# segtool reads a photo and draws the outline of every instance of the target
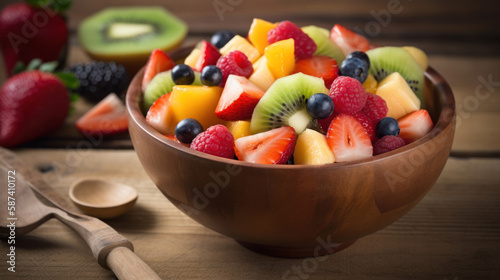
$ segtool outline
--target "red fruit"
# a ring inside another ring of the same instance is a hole
[[[33,59],[38,58],[45,62],[59,60],[67,43],[68,37],[68,29],[65,20],[54,11],[47,9],[39,9],[23,3],[8,5],[0,13],[0,44],[4,57],[7,73],[11,74],[16,62],[21,61],[26,65]]]
[[[234,148],[237,156],[239,160],[253,163],[272,164],[285,164],[292,154],[293,153],[297,137],[294,128],[287,126],[282,127],[271,130],[253,135],[242,137],[236,140]]]
[[[200,55],[194,69],[193,70],[200,72],[202,71],[205,66],[210,65],[215,65],[220,57],[221,57],[221,55],[216,47],[204,40],[203,40],[201,45],[200,54]]]
[[[433,122],[429,114],[425,109],[420,109],[422,110],[415,111],[399,119],[398,122],[400,128],[400,132],[398,136],[402,138],[405,142],[407,144],[411,143],[419,139],[432,130],[433,126]]]
[[[336,162],[343,162],[364,159],[372,156],[373,148],[370,138],[360,123],[351,115],[340,114],[332,121],[327,133],[327,142],[334,154]]]
[[[155,101],[151,107],[150,107],[146,116],[146,120],[154,129],[163,134],[168,134],[173,135],[175,131],[175,127],[173,125],[173,114],[169,108],[169,102],[171,94],[172,93],[168,93],[163,95]]]
[[[373,123],[373,125],[375,125],[382,119],[387,116],[388,109],[386,101],[381,97],[377,95],[369,93],[367,93],[367,98],[365,106],[363,107],[362,112],[364,114],[369,118],[370,118]]]
[[[333,41],[341,48],[346,55],[352,52],[356,51],[360,51],[367,52],[370,48],[370,44],[366,38],[359,34],[358,34],[343,26],[336,23],[332,29],[330,36]]]
[[[60,80],[53,74],[37,71],[30,71],[16,75],[11,78],[4,84],[0,90],[0,145],[9,148],[14,147],[42,136],[59,128],[63,123],[69,111],[69,106],[70,102],[66,88]]]
[[[314,56],[311,58],[301,59],[296,62],[295,68],[293,73],[301,72],[305,74],[321,78],[323,79],[326,87],[330,88],[332,83],[338,76],[338,67],[337,63],[333,58],[326,56]]]
[[[371,141],[373,142],[378,139],[375,133],[375,127],[370,118],[369,118],[361,112],[358,112],[352,115],[362,126],[366,132],[369,136]]]
[[[240,51],[236,50],[231,52],[225,56],[220,57],[216,64],[216,66],[220,68],[222,72],[223,76],[221,86],[224,86],[229,75],[231,74],[245,77],[249,78],[253,72],[253,68],[252,64],[248,59],[246,55]]]
[[[343,76],[339,76],[332,84],[330,90],[330,96],[334,102],[335,110],[338,114],[342,113],[347,114],[353,114],[360,111],[365,105],[368,97],[361,83],[355,79],[350,77]]]
[[[158,73],[166,71],[172,69],[175,65],[175,63],[166,53],[159,49],[154,49],[149,58],[148,62],[146,66],[142,82],[142,86],[143,92],[149,83]]]
[[[274,28],[269,31],[267,35],[267,40],[269,45],[279,41],[285,40],[290,38],[294,39],[295,53],[296,59],[301,59],[308,58],[312,57],[315,52],[317,47],[314,41],[304,32],[296,25],[289,21],[282,21]]]
[[[405,141],[401,138],[396,136],[390,135],[386,135],[377,141],[374,146],[373,151],[374,155],[377,155],[391,151],[404,146],[405,145]]]
[[[246,78],[241,76],[231,75],[228,78],[218,104],[215,110],[215,114],[221,119],[230,121],[251,119],[253,111],[255,107],[264,93],[261,89],[252,83]]]
[[[215,125],[208,128],[205,132],[201,133],[194,138],[191,144],[191,148],[205,153],[217,156],[231,159],[234,158],[234,138],[228,128],[223,125]]]
[[[116,134],[124,132],[128,130],[126,111],[125,107],[118,96],[115,94],[110,94],[77,120],[76,126],[79,131],[85,135],[89,135],[103,137],[101,136]]]
[[[323,119],[319,119],[317,120],[323,130],[323,131],[327,132],[330,125],[330,124],[334,118],[338,115],[338,114],[334,112],[327,118]]]

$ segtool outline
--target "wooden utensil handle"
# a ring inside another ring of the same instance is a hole
[[[108,255],[106,261],[108,266],[114,273],[118,279],[135,280],[146,280],[144,279],[153,280],[162,280],[142,259],[129,249],[125,247],[115,247]]]

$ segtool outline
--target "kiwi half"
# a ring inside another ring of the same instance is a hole
[[[252,116],[250,129],[253,134],[262,132],[283,126],[290,126],[294,128],[297,134],[302,133],[311,124],[312,118],[307,112],[306,107],[306,103],[313,94],[320,93],[328,94],[328,89],[325,87],[324,82],[321,78],[314,77],[300,73],[296,73],[276,80],[260,100],[255,108]]]
[[[419,99],[420,99],[423,108],[424,106],[424,72],[411,54],[410,54],[404,49],[400,47],[379,47],[366,52],[370,60],[370,72],[378,82],[382,81],[385,77],[394,72],[399,72]]]
[[[326,29],[322,28],[312,25],[301,28],[316,44],[317,48],[314,55],[319,55],[328,56],[336,60],[339,66],[345,58],[343,51],[330,39],[330,32]]]
[[[185,23],[161,7],[129,7],[127,8],[108,8],[86,19],[80,24],[78,32],[80,42],[89,55],[97,60],[115,61],[124,65],[130,73],[138,69],[145,64],[152,50],[156,49],[160,49],[166,52],[170,51],[181,43],[185,37],[188,29]]]
[[[158,98],[167,93],[171,92],[173,87],[175,84],[172,79],[171,74],[171,69],[157,74],[150,82],[145,89],[143,102],[145,111],[147,111],[150,107]],[[200,72],[194,71],[195,75],[195,79],[192,85],[202,85],[200,78]]]

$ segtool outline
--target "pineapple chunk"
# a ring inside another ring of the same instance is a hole
[[[424,51],[421,50],[421,49],[411,46],[406,46],[402,48],[405,49],[415,60],[424,71],[428,68],[428,58]]]
[[[253,64],[254,73],[249,77],[249,81],[256,85],[264,91],[267,91],[272,84],[274,83],[275,79],[272,74],[268,66],[268,64],[267,60],[265,56],[263,56],[257,60],[258,61]]]
[[[260,52],[249,42],[244,38],[238,35],[236,35],[223,47],[220,49],[220,53],[224,56],[228,54],[233,51],[238,50],[245,54],[250,62],[253,63],[261,56]]]
[[[275,79],[278,79],[290,75],[293,71],[295,67],[295,56],[294,39],[290,38],[290,39],[279,41],[268,46],[265,50],[265,56],[268,62],[268,66]]]
[[[195,48],[185,59],[184,64],[188,65],[192,68],[194,69],[201,54],[201,50]]]
[[[330,163],[334,163],[335,159],[334,155],[327,142],[326,136],[314,130],[306,129],[303,133],[298,136],[293,157],[294,155],[294,163],[297,164],[318,165]]]
[[[376,91],[376,95],[381,96],[386,102],[388,107],[388,111],[387,116],[393,118],[398,119],[412,112],[420,109],[420,100],[415,94],[409,86],[405,80],[398,72],[394,72],[382,80],[379,84]]]
[[[250,121],[231,121],[226,123],[229,130],[233,135],[235,140],[239,138],[251,135],[250,130]]]
[[[269,31],[278,25],[275,23],[271,23],[261,19],[254,18],[249,31],[248,36],[249,40],[255,47],[259,51],[261,55],[263,55],[266,47],[268,46],[267,35]]]
[[[365,89],[365,91],[370,93],[375,94],[375,93],[377,89],[378,83],[374,77],[371,73],[369,73],[366,80],[362,84]]]

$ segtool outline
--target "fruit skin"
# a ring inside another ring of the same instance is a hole
[[[310,116],[316,119],[324,119],[329,117],[333,113],[334,109],[334,104],[332,99],[327,95],[322,93],[318,93],[311,96],[306,104],[306,109]]]
[[[142,82],[142,88],[144,92],[149,83],[158,73],[166,71],[172,69],[175,65],[175,63],[166,53],[159,49],[155,49],[151,54],[146,65],[144,74]]]
[[[261,88],[263,91],[267,91],[275,81],[276,80],[270,70],[268,64],[267,60],[265,56],[263,56],[256,61],[253,65],[254,72],[252,74],[249,78],[250,81]]]
[[[211,44],[218,48],[219,49],[223,47],[237,34],[232,31],[228,30],[223,30],[216,32],[211,38]]]
[[[33,7],[24,3],[17,3],[5,7],[0,13],[0,45],[4,58],[7,72],[10,76],[17,61],[22,61],[26,66],[32,59],[39,58],[44,62],[57,61],[63,55],[68,40],[69,32],[65,20],[56,12]],[[41,21],[45,22],[45,18],[47,23],[40,25]],[[66,58],[63,56],[61,66]]]
[[[225,158],[232,159],[234,156],[234,152],[233,148],[234,144],[234,138],[230,131],[223,125],[215,125],[210,127],[204,132],[200,133],[199,135],[194,138],[190,146],[193,149],[209,154]]]
[[[223,75],[221,69],[217,67],[214,65],[207,65],[209,66],[205,66],[201,72],[200,79],[202,84],[208,86],[217,86],[221,84],[222,82]]]
[[[244,38],[238,35],[236,35],[222,48],[220,49],[220,53],[224,56],[225,56],[234,51],[239,51],[245,54],[245,55],[251,63],[254,63],[261,55],[259,51],[251,44]]]
[[[330,88],[334,80],[338,77],[339,73],[337,62],[333,58],[326,56],[314,56],[311,58],[301,59],[296,62],[295,67],[293,73],[301,72],[305,74],[321,78],[323,79],[326,87]]]
[[[66,69],[66,72],[70,72],[74,74],[76,78],[80,81],[80,85],[76,91],[79,95],[92,102],[97,102],[101,100],[111,93],[115,93],[118,95],[124,94],[130,82],[130,78],[123,65],[118,65],[113,62],[97,62],[96,61],[85,64],[77,63]]]
[[[325,133],[327,132],[330,125],[332,121],[338,114],[334,111],[330,116],[324,119],[318,119],[318,122],[321,128]]]
[[[266,164],[285,164],[293,153],[297,136],[294,129],[288,126],[284,126],[282,127],[264,132],[240,138],[235,141],[234,147],[236,155],[239,160],[248,162]]]
[[[146,116],[146,121],[156,130],[162,134],[167,135],[171,135],[175,134],[175,128],[174,121],[173,110],[170,109],[169,105],[171,93],[166,93],[155,101],[149,109]]]
[[[355,51],[350,53],[346,56],[346,59],[349,59],[354,57],[358,58],[362,60],[366,63],[368,70],[370,67],[370,60],[368,56],[365,52],[359,51]]]
[[[428,68],[428,58],[424,51],[421,50],[421,49],[411,46],[404,46],[406,47],[401,47],[405,50],[410,53],[415,60],[424,71]]]
[[[411,113],[397,120],[400,128],[400,132],[399,137],[401,137],[405,142],[407,144],[411,143],[419,139],[431,131],[434,125],[432,120],[427,110],[423,109]]]
[[[38,138],[59,128],[63,123],[69,111],[70,101],[65,87],[62,83],[55,75],[35,70],[18,74],[8,79],[0,89],[0,146],[8,148],[12,148],[27,142]]]
[[[183,143],[190,144],[197,135],[203,132],[203,128],[200,123],[196,120],[191,118],[187,118],[187,119],[182,120],[176,125],[175,130],[175,137],[179,142]]]
[[[265,50],[265,56],[267,60],[268,66],[274,78],[277,79],[290,75],[293,71],[295,67],[294,41],[293,39],[292,39],[288,39],[279,41],[268,46]]]
[[[267,40],[270,45],[276,42],[292,38],[294,41],[295,55],[296,59],[300,59],[312,57],[315,52],[317,48],[316,44],[309,36],[293,23],[289,21],[282,21],[274,28],[269,31],[267,35]]]
[[[330,31],[324,28],[322,28],[312,25],[301,28],[314,42],[317,46],[317,48],[313,55],[316,56],[328,56],[332,58],[340,65],[345,58],[345,55],[340,47],[330,39]]]
[[[376,90],[378,86],[378,82],[377,81],[371,73],[369,73],[366,79],[363,83],[363,87],[364,87],[366,92],[368,93],[375,94]]]
[[[250,62],[245,54],[237,50],[236,50],[226,55],[221,57],[217,62],[216,66],[220,68],[222,72],[223,76],[221,86],[224,86],[229,75],[231,74],[246,77],[248,79],[253,72],[253,67],[251,62]]]
[[[278,25],[275,23],[271,23],[261,19],[254,18],[252,22],[251,26],[249,30],[248,37],[249,40],[253,45],[259,51],[262,56],[266,47],[268,46],[267,35],[270,30]]]
[[[405,141],[401,138],[396,136],[391,135],[387,135],[377,141],[374,146],[373,151],[374,155],[377,155],[385,153],[396,149],[404,146],[405,145]]]
[[[215,113],[220,119],[232,121],[251,119],[255,107],[264,93],[261,89],[250,82],[247,78],[241,76],[231,75],[228,78],[225,86],[215,111]]]
[[[333,101],[335,105],[335,113],[353,114],[361,110],[365,105],[368,97],[361,83],[354,78],[343,76],[339,76],[332,84],[329,94]]]
[[[369,68],[367,62],[357,57],[349,57],[344,60],[341,65],[339,71],[341,76],[346,76],[354,78],[360,82],[361,83],[363,83],[366,79],[369,73]]]
[[[377,95],[369,93],[367,99],[366,103],[362,110],[362,113],[372,120],[373,125],[375,125],[382,119],[387,116],[388,109],[386,101],[381,97]]]
[[[375,131],[375,126],[372,122],[370,118],[369,118],[361,112],[358,112],[352,115],[352,116],[361,124],[373,143],[374,141],[378,139],[376,134]]]
[[[347,55],[355,51],[360,51],[365,52],[370,49],[370,45],[367,39],[361,35],[356,33],[345,27],[339,24],[335,24],[331,31],[330,37],[343,51],[345,55]]]
[[[388,109],[387,116],[397,119],[406,115],[407,114],[420,109],[420,100],[410,88],[405,80],[398,72],[394,72],[388,76],[380,82],[377,88],[376,95],[380,96],[386,101]]]
[[[125,106],[116,94],[110,94],[77,120],[75,125],[80,132],[85,135],[90,135],[100,137],[100,136],[111,135],[122,133],[128,130],[127,116]]]
[[[389,135],[398,136],[400,132],[400,129],[397,120],[393,118],[389,117],[385,117],[377,123],[375,130],[376,131],[376,135],[378,138],[382,138],[385,136]]]
[[[195,66],[193,70],[200,72],[202,71],[205,66],[211,65],[215,65],[220,57],[221,57],[221,55],[216,47],[204,40],[202,40],[200,51],[200,55]]]
[[[190,85],[194,82],[195,78],[195,75],[193,69],[189,66],[185,64],[179,64],[175,66],[172,69],[171,73],[173,82],[177,85]]]
[[[239,138],[251,135],[250,130],[250,123],[249,121],[245,121],[239,120],[241,121],[230,121],[226,123],[226,126],[233,135],[235,140],[239,139]]]
[[[336,162],[344,162],[365,159],[371,157],[373,153],[373,149],[370,138],[360,123],[351,115],[340,114],[332,121],[329,128],[326,136],[328,145],[332,150],[336,160]]]
[[[306,129],[302,134],[298,136],[293,156],[294,160],[294,164],[319,165],[331,163],[335,163],[335,158],[333,153],[328,145],[325,135],[311,129]]]

